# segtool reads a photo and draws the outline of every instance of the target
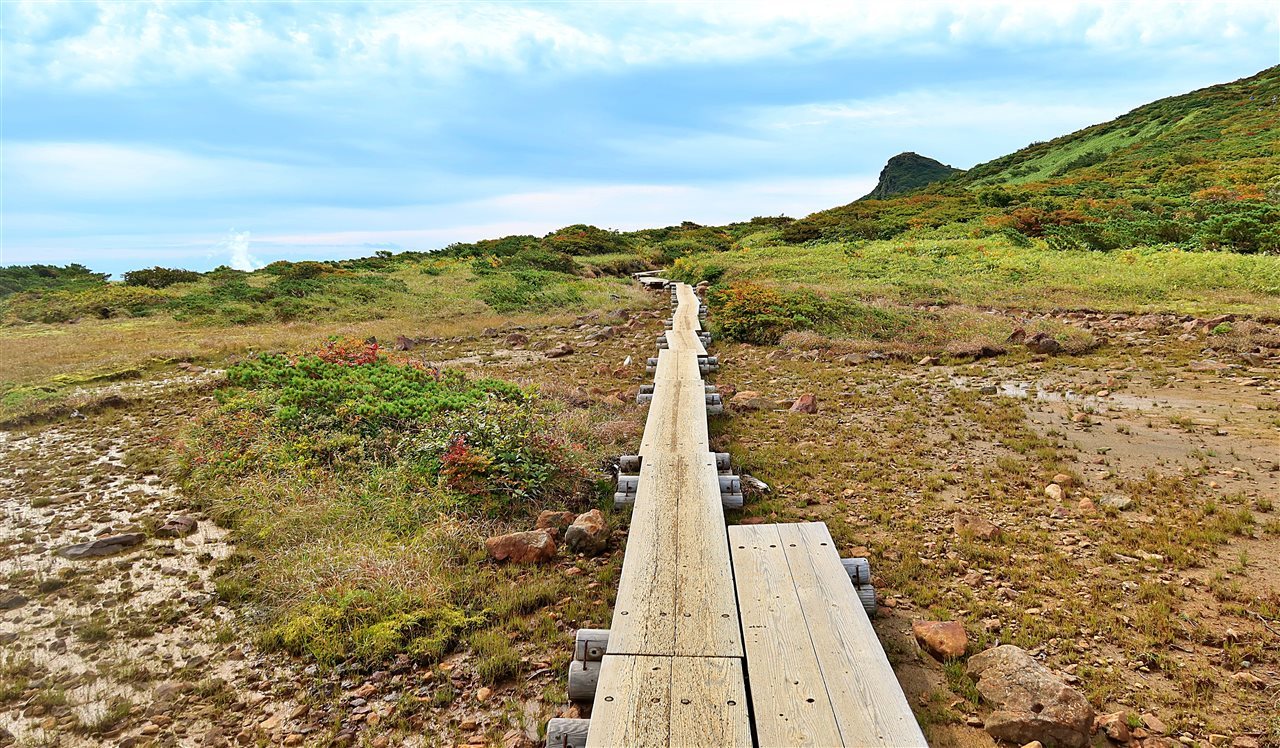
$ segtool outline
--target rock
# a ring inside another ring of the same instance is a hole
[[[1267,684],[1265,680],[1249,672],[1244,671],[1232,674],[1231,679],[1236,685],[1259,689],[1265,688]]]
[[[1119,494],[1108,494],[1099,499],[1099,504],[1104,507],[1115,509],[1119,511],[1126,511],[1132,508],[1134,502],[1130,497]]]
[[[571,355],[575,352],[573,347],[567,343],[561,343],[561,344],[545,352],[544,355],[550,359],[555,359]]]
[[[998,539],[1003,532],[1000,527],[983,518],[970,515],[957,514],[953,520],[953,526],[956,533],[962,535],[971,535],[983,540],[990,541]]]
[[[488,687],[482,687],[475,692],[475,697],[478,702],[487,702],[492,695],[492,689]]]
[[[1036,740],[1069,748],[1082,748],[1088,744],[1094,721],[1094,713],[1087,700],[1022,649],[1012,645],[1001,645],[978,654],[968,660],[967,671],[977,682],[977,689],[983,698],[995,705],[995,709],[986,720],[986,731],[995,738],[1021,744]]]
[[[1046,496],[1056,501],[1062,501],[1065,497],[1065,492],[1059,484],[1055,483],[1050,483],[1045,487],[1044,492]]]
[[[571,552],[578,553],[595,554],[605,549],[609,536],[608,525],[599,509],[593,509],[578,516],[568,528],[565,535],[566,545]]]
[[[818,409],[816,397],[813,393],[805,393],[798,398],[790,405],[789,412],[809,414],[817,413]]]
[[[1159,717],[1153,713],[1146,713],[1141,716],[1141,720],[1144,726],[1153,733],[1161,735],[1167,733],[1167,727]]]
[[[63,589],[69,584],[68,580],[60,578],[50,578],[40,582],[37,587],[37,591],[42,594],[48,594]]]
[[[920,647],[940,661],[962,657],[967,647],[967,635],[962,623],[955,621],[933,622],[929,621],[915,621],[912,625],[912,632]]]
[[[979,393],[985,395],[994,395],[998,393],[998,387],[995,385],[985,385],[979,388]]]
[[[521,346],[525,345],[529,342],[529,338],[527,335],[516,332],[506,336],[505,343],[510,346]]]
[[[573,512],[563,511],[543,510],[539,515],[534,526],[539,529],[555,529],[559,532],[566,530],[574,521],[576,516]]]
[[[548,561],[556,556],[556,543],[551,529],[539,529],[531,531],[513,533],[487,538],[484,544],[490,556],[499,561],[508,561],[516,563],[538,563]]]
[[[189,516],[172,516],[155,532],[155,537],[181,537],[189,535],[195,532],[198,524],[196,520]]]
[[[1044,748],[1043,744],[1039,740],[1035,740],[1025,744],[1020,748]]]
[[[939,357],[925,356],[918,361],[917,365],[921,367],[929,367],[938,365],[940,361]]]
[[[748,390],[744,390],[733,395],[729,402],[730,407],[740,410],[772,410],[775,404],[771,401],[760,396],[759,392]]]
[[[1095,511],[1096,507],[1093,501],[1087,497],[1079,499],[1078,508],[1081,513],[1091,513]]]
[[[1050,482],[1058,484],[1061,486],[1070,486],[1075,485],[1075,480],[1072,476],[1062,473],[1054,475]]]
[[[21,607],[29,601],[27,597],[14,590],[0,591],[0,610],[13,610]]]
[[[1049,355],[1055,354],[1061,351],[1062,347],[1060,343],[1054,338],[1042,332],[1037,333],[1026,339],[1025,346],[1034,353]]]
[[[1127,743],[1131,738],[1130,729],[1128,723],[1128,714],[1123,711],[1099,716],[1095,721],[1095,730],[1104,732],[1110,739],[1119,743]]]
[[[118,535],[108,536],[91,541],[70,546],[55,551],[59,556],[70,559],[76,559],[111,556],[143,543],[146,536],[138,532]]]
[[[1006,339],[1006,343],[1015,344],[1021,344],[1026,340],[1027,334],[1024,328],[1018,327],[1013,330]]]
[[[415,339],[402,335],[397,335],[394,344],[394,350],[399,351],[411,351],[417,343]]]
[[[1250,736],[1237,736],[1231,743],[1232,748],[1260,748],[1260,742],[1257,738]]]
[[[869,360],[868,357],[862,354],[852,353],[844,356],[839,359],[840,362],[848,366],[854,366],[864,363]]]

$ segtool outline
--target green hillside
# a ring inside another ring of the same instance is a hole
[[[867,195],[860,199],[883,199],[913,191],[944,180],[963,171],[910,151],[891,157],[881,171],[876,187]]]
[[[939,238],[976,238],[993,233],[1048,240],[1052,247],[1109,250],[1151,244],[1167,244],[1189,249],[1223,249],[1244,252],[1280,253],[1280,126],[1280,67],[1273,67],[1248,78],[1156,101],[1117,118],[973,167],[955,178],[913,194],[884,200],[866,200],[816,213],[791,225],[782,237],[793,244],[816,240],[887,239],[908,233]]]

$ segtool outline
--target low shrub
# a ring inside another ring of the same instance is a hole
[[[203,276],[195,271],[157,266],[152,268],[129,271],[123,275],[125,285],[132,286],[141,286],[158,289],[181,283],[187,283],[199,280]]]
[[[65,322],[86,317],[103,319],[144,316],[167,304],[172,297],[165,291],[143,287],[104,284],[77,290],[29,291],[14,295],[8,300],[7,311],[11,316],[24,321],[52,323]]]

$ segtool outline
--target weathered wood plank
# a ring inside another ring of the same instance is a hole
[[[670,744],[671,688],[671,657],[641,657],[609,654],[603,659],[587,742],[588,748],[617,748],[623,746],[631,748],[667,748]]]
[[[647,457],[642,464],[610,631],[610,650],[622,653],[671,653],[675,639],[675,597],[677,530],[675,519],[677,505],[668,483],[667,467],[663,460]]]
[[[670,746],[704,746],[708,748],[751,747],[752,743],[743,672],[741,660],[736,658],[675,658],[672,664]]]
[[[666,331],[665,335],[669,349],[673,351],[691,351],[698,355],[706,355],[706,350],[696,330],[686,329],[674,329]]]
[[[683,748],[746,748],[752,745],[741,661],[734,658],[682,658],[618,655],[608,654],[602,664],[587,744],[591,748],[615,748],[621,746],[679,746]]]
[[[845,746],[926,746],[925,740],[843,565],[826,525],[820,522],[778,525],[778,531],[792,574],[814,648],[820,655],[818,661]]]
[[[786,746],[838,746],[843,744],[812,641],[800,607],[800,602],[776,525],[730,526],[729,535],[750,683],[754,722],[760,748],[780,748]]]
[[[695,656],[743,657],[743,652],[737,602],[731,582],[732,569],[721,501],[719,478],[715,456],[708,451],[688,460],[685,488],[680,491],[677,516],[678,536],[676,598],[677,632],[674,653]]]
[[[706,393],[703,385],[697,381],[677,380],[656,388],[650,406],[639,454],[647,460],[652,455],[663,453],[671,454],[698,455],[709,451],[709,441],[706,414]]]

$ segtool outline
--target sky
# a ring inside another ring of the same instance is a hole
[[[247,269],[278,259],[344,258],[385,250],[430,250],[447,244],[584,223],[623,230],[693,221],[713,225],[765,214],[799,216],[852,201],[869,191],[887,158],[908,149],[963,168],[1119,115],[1151,100],[1251,75],[1280,61],[1280,3],[1017,0],[837,2],[372,2],[0,2],[0,265],[77,262],[112,273],[158,264],[202,270],[225,264]]]

